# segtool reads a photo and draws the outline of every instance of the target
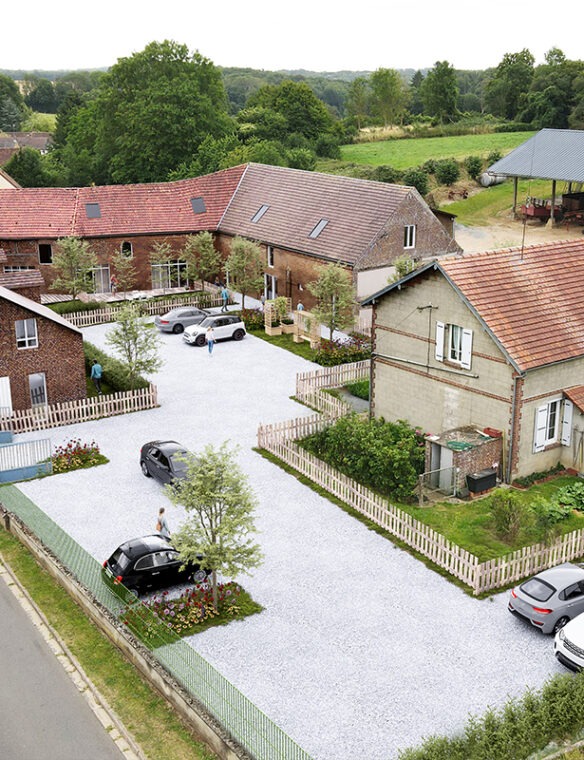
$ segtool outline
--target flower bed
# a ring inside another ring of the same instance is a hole
[[[72,439],[66,445],[58,446],[52,456],[53,474],[56,474],[82,468],[86,468],[106,463],[109,461],[105,456],[101,454],[98,446],[94,440],[90,444],[82,443],[81,439]]]

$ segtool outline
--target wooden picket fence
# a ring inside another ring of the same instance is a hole
[[[125,301],[115,301],[102,306],[98,309],[63,314],[62,316],[79,328],[116,321],[121,307],[129,303],[137,303],[144,315],[153,316],[157,314],[163,314],[174,308],[182,306],[197,306],[201,308],[213,308],[221,306],[223,302],[219,294],[207,292],[209,293],[199,293],[183,298],[172,298],[156,300],[129,299]]]
[[[157,387],[151,383],[147,388],[102,395],[24,410],[13,410],[11,414],[0,416],[0,430],[8,430],[16,434],[72,424],[154,408],[158,406],[157,393]]]
[[[370,360],[363,361],[323,368],[316,371],[297,374],[295,395],[298,400],[317,410],[330,419],[335,419],[349,413],[353,410],[351,405],[342,399],[337,398],[328,393],[324,392],[325,389],[342,387],[350,383],[369,378]]]
[[[331,419],[319,414],[260,426],[257,434],[258,447],[268,451],[316,484],[327,491],[471,588],[475,595],[505,587],[547,568],[584,556],[584,528],[566,534],[550,545],[536,544],[485,562],[480,562],[477,556],[465,550],[377,494],[341,473],[297,445],[295,441],[321,430],[331,424]]]

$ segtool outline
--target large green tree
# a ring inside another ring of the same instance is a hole
[[[57,276],[50,285],[50,289],[68,294],[75,300],[80,292],[88,290],[91,286],[91,270],[97,266],[97,257],[90,247],[88,242],[75,237],[60,238],[56,244],[52,264]]]
[[[200,456],[187,458],[187,476],[165,490],[173,503],[183,505],[187,513],[187,519],[173,535],[173,542],[185,562],[200,563],[200,555],[204,555],[204,565],[212,570],[213,603],[217,610],[217,572],[234,577],[260,565],[263,558],[259,545],[252,540],[255,529],[253,513],[256,507],[256,498],[248,483],[247,478],[235,460],[237,449],[232,448],[225,441],[218,450],[208,444]]]
[[[219,137],[233,129],[232,121],[227,112],[227,101],[220,72],[212,63],[197,52],[191,54],[186,46],[170,41],[150,43],[143,51],[119,60],[102,79],[87,104],[79,109],[71,121],[68,141],[88,152],[89,168],[94,174],[93,181],[121,183],[165,181],[172,170],[192,157],[208,134]]]
[[[245,308],[245,295],[259,292],[263,285],[264,264],[259,243],[237,236],[232,241],[231,250],[225,265],[226,270],[229,275],[230,286],[242,294],[242,308]]]
[[[435,64],[434,68],[428,72],[421,86],[421,96],[424,106],[425,113],[438,119],[441,123],[453,121],[458,117],[457,107],[458,87],[455,70],[446,60]]]
[[[311,309],[311,313],[323,324],[329,328],[329,337],[332,341],[334,331],[343,329],[354,324],[354,317],[353,308],[355,303],[354,290],[351,274],[338,263],[333,263],[317,267],[317,280],[308,283],[308,289],[317,299],[316,306]]]
[[[529,122],[536,129],[549,128],[564,129],[569,127],[569,118],[576,101],[576,94],[574,84],[578,77],[584,73],[584,61],[568,61],[560,49],[552,48],[546,55],[546,63],[536,67],[528,93],[520,98],[522,108],[518,116],[519,121]]]
[[[0,73],[0,131],[18,131],[25,115],[26,109],[23,97],[15,81],[10,77]]]
[[[349,87],[346,105],[348,114],[356,123],[358,130],[362,127],[369,114],[371,91],[368,80],[364,77],[357,77],[350,83]]]
[[[526,48],[518,53],[509,53],[505,55],[495,70],[491,79],[487,84],[485,90],[485,105],[488,111],[497,116],[512,120],[516,118],[519,110],[522,96],[528,92],[534,73],[534,57]]]
[[[399,72],[394,69],[380,68],[371,74],[370,83],[372,94],[372,106],[375,114],[382,119],[385,127],[401,123],[408,100],[408,92],[407,87]]]

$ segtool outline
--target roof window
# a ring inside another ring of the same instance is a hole
[[[328,224],[329,220],[322,218],[313,229],[309,235],[309,238],[316,239]]]
[[[195,214],[201,214],[206,213],[206,208],[204,200],[202,197],[197,197],[195,198],[191,198],[191,203],[192,209]]]
[[[257,223],[263,216],[267,211],[269,209],[269,205],[263,204],[258,210],[252,218],[251,221],[253,223]]]
[[[96,219],[101,218],[101,214],[100,207],[99,203],[86,203],[85,205],[86,211],[86,215],[88,219]]]

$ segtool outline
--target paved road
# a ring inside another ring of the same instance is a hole
[[[0,757],[6,760],[121,760],[122,754],[64,668],[6,583],[4,574],[0,580]]]
[[[158,484],[141,476],[138,464],[140,444],[159,437],[176,439],[195,452],[208,443],[218,445],[227,439],[240,444],[239,461],[259,499],[257,521],[265,562],[251,577],[241,576],[240,581],[266,610],[246,620],[210,630],[191,638],[191,644],[317,760],[386,760],[430,734],[461,731],[469,712],[480,715],[489,706],[502,705],[509,696],[521,696],[527,687],[539,688],[552,673],[562,672],[553,655],[552,640],[512,617],[506,610],[506,593],[482,602],[471,597],[255,453],[257,423],[283,420],[313,413],[289,398],[294,394],[296,373],[316,367],[251,335],[241,342],[218,343],[211,358],[205,350],[186,345],[179,336],[164,335],[162,355],[166,363],[156,378],[161,406],[156,410],[47,431],[55,446],[75,437],[97,441],[111,461],[108,465],[23,484],[22,490],[101,562],[122,541],[154,530],[158,507],[165,503],[171,530],[182,522],[184,512],[168,503]],[[86,329],[90,342],[103,346],[107,326]]]

